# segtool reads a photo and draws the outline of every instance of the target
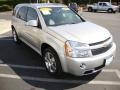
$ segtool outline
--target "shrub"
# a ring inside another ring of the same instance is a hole
[[[0,12],[7,11],[9,11],[13,9],[8,5],[3,5],[1,6],[0,7]]]

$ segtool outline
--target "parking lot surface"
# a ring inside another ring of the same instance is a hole
[[[108,29],[111,33],[112,34],[117,45],[117,49],[116,56],[114,60],[110,65],[106,67],[99,73],[89,76],[84,76],[78,77],[67,74],[66,74],[61,78],[56,78],[49,75],[46,71],[43,64],[42,58],[34,51],[29,47],[23,43],[17,44],[14,43],[11,34],[11,28],[10,30],[9,25],[8,23],[8,27],[6,23],[6,28],[7,26],[9,30],[5,31],[7,32],[2,32],[2,29],[1,30],[2,33],[0,35],[0,90],[120,90],[120,54],[119,56],[120,50],[120,24],[120,13],[112,14],[104,13],[102,12],[98,13],[94,13],[84,12],[79,14],[87,20],[100,25]],[[8,13],[4,13],[0,14],[0,21],[3,22],[6,20],[9,22],[10,22],[11,16],[11,12],[6,12]]]

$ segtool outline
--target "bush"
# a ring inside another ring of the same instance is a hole
[[[4,5],[0,6],[0,12],[7,11],[8,11],[12,10],[10,6],[8,5]]]

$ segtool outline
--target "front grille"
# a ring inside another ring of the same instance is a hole
[[[112,46],[112,44],[109,44],[108,46],[95,49],[90,50],[92,51],[92,55],[96,55],[101,54],[109,50]]]
[[[109,40],[110,38],[111,37],[108,38],[103,41],[98,42],[89,44],[91,46],[92,46],[96,45],[101,44]]]

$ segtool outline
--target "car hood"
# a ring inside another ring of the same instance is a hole
[[[110,5],[114,8],[118,8],[118,6],[112,5]]]
[[[59,35],[63,37],[67,40],[77,41],[82,43],[86,43],[88,44],[97,42],[102,41],[110,37],[110,35],[109,31],[102,27],[97,25],[90,22],[81,22],[83,23],[75,24],[69,24],[58,26],[53,27],[49,27],[50,29]]]

